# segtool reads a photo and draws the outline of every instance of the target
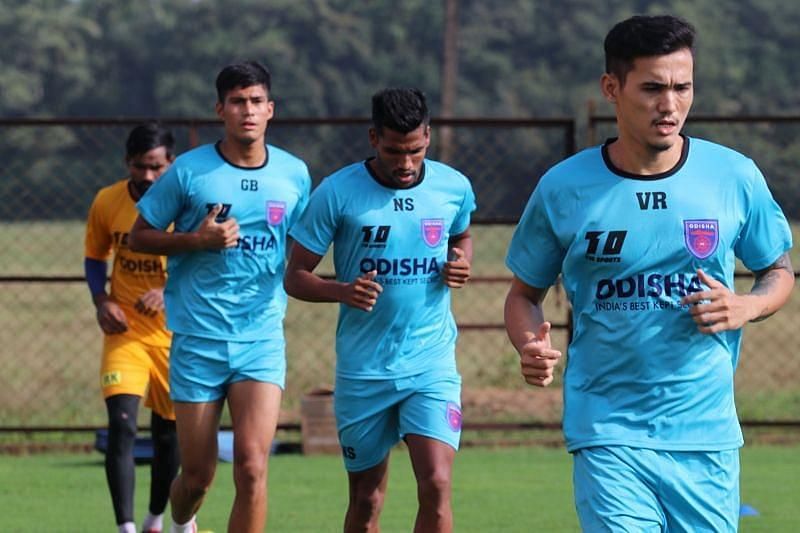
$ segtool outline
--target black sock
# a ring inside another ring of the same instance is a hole
[[[140,398],[134,395],[122,394],[112,396],[106,399],[109,423],[108,430],[108,444],[105,459],[106,477],[111,495],[117,524],[134,521],[133,502],[135,483],[135,469],[133,453],[136,431],[138,406]]]
[[[151,465],[151,486],[149,510],[151,514],[156,515],[163,513],[166,507],[169,497],[170,484],[177,474],[179,467],[179,456],[175,421],[165,419],[153,411],[151,421],[151,431],[154,450],[154,456]]]

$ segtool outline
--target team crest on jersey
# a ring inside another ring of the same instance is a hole
[[[719,231],[718,220],[714,219],[699,219],[695,220],[684,220],[684,232],[686,248],[698,259],[705,259],[712,255],[716,250],[719,242]]]
[[[460,431],[462,427],[462,413],[461,409],[459,405],[453,402],[448,402],[447,404],[446,411],[447,421],[450,428],[454,431]]]
[[[422,219],[421,224],[421,229],[424,242],[430,247],[434,247],[438,246],[442,239],[444,234],[444,219]]]
[[[270,225],[277,225],[281,223],[285,215],[286,211],[286,203],[278,201],[267,201],[266,206],[266,212],[267,220]]]

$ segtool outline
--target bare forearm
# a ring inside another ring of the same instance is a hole
[[[129,245],[132,250],[137,252],[154,254],[159,255],[170,255],[197,250],[203,247],[201,242],[197,233],[165,232],[157,229],[145,228],[134,228],[129,235]]]
[[[295,298],[306,301],[313,302],[342,302],[342,293],[347,284],[333,280],[326,280],[317,275],[312,272],[301,270],[287,272],[284,281],[284,286],[288,294]]]
[[[522,347],[533,339],[541,324],[545,321],[541,305],[536,304],[522,294],[511,291],[508,295],[505,302],[504,313],[504,318],[507,334],[517,351],[521,351]]]

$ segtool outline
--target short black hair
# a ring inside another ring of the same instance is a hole
[[[648,16],[637,15],[617,23],[609,32],[604,40],[605,58],[605,72],[616,76],[623,84],[627,75],[633,68],[634,60],[641,57],[649,57],[665,55],[684,49],[694,52],[695,29],[691,24],[680,18],[668,15]]]
[[[173,135],[170,130],[157,122],[152,121],[137,125],[129,133],[126,143],[126,158],[129,159],[143,154],[153,149],[163,146],[166,148],[167,156],[169,159],[174,155],[175,141]]]
[[[216,79],[216,88],[219,103],[223,103],[228,92],[239,87],[244,88],[250,87],[256,85],[260,85],[264,86],[269,97],[271,86],[271,75],[267,67],[257,61],[245,61],[237,63],[231,64],[223,68],[219,73]]]
[[[386,128],[405,134],[430,123],[430,115],[425,95],[421,90],[414,88],[386,88],[373,95],[372,100],[372,120],[375,130],[379,134]]]

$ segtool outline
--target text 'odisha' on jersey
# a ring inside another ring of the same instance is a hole
[[[362,259],[359,266],[362,273],[366,273],[375,270],[378,275],[413,276],[439,274],[440,268],[436,257],[426,257],[420,258],[416,257],[414,258],[397,258],[393,259],[377,258],[366,258]]]
[[[697,274],[687,274],[683,273],[667,274],[654,273],[648,274],[641,273],[635,276],[619,279],[602,279],[597,282],[595,297],[599,300],[603,300],[614,297],[622,298],[635,297],[659,297],[663,294],[669,297],[675,296],[682,297],[688,294],[703,291]]]

